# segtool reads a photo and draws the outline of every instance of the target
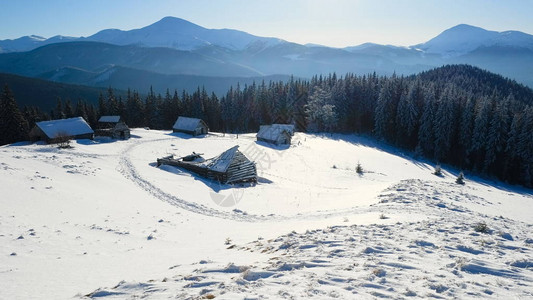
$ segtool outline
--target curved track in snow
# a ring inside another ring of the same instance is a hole
[[[233,211],[225,211],[212,208],[193,202],[188,201],[166,192],[152,183],[148,178],[143,177],[134,165],[130,156],[133,149],[143,144],[168,140],[175,140],[172,138],[166,138],[140,142],[130,145],[119,154],[119,163],[117,169],[123,176],[131,181],[136,185],[158,199],[185,210],[195,213],[207,216],[243,222],[284,221],[310,220],[327,218],[340,217],[352,214],[377,213],[395,213],[395,208],[381,205],[359,206],[341,209],[310,212],[289,216],[273,215],[260,215],[244,213],[239,210]],[[401,182],[391,183],[391,186],[383,191],[377,197],[383,203],[383,197],[389,198],[391,196],[388,192],[392,191],[396,198],[393,202],[403,202],[405,199],[407,203],[419,202],[414,199],[420,199],[426,198],[426,194],[433,188],[425,182],[420,180],[402,180]],[[429,201],[425,199],[415,205],[416,209],[411,206],[406,209],[415,211],[424,210],[423,206],[435,206],[434,201]],[[444,183],[440,183],[442,188],[451,192],[457,198],[468,201],[469,196],[457,192],[453,193],[453,189],[449,189]],[[463,206],[456,207],[452,210],[467,211]]]
[[[168,138],[170,139],[159,139],[133,144],[129,146],[119,154],[119,160],[118,171],[125,177],[130,180],[139,187],[152,195],[156,198],[188,211],[199,214],[208,216],[247,222],[265,221],[273,218],[263,216],[255,215],[242,214],[234,212],[230,212],[222,211],[211,208],[192,202],[187,201],[164,191],[153,184],[149,180],[144,178],[138,171],[133,164],[130,157],[130,152],[136,147],[143,144],[151,142],[156,142],[174,139]]]

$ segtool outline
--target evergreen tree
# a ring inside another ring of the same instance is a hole
[[[474,125],[475,114],[476,102],[470,95],[466,101],[462,109],[459,132],[458,143],[456,146],[462,158],[461,162],[462,166],[470,166],[470,162],[468,158],[467,152],[471,147],[471,142],[473,133]]]
[[[335,112],[335,106],[331,104],[331,93],[321,88],[317,87],[314,92],[309,98],[309,101],[306,107],[305,113],[306,112],[308,119],[309,129],[317,131],[331,131],[334,127],[337,120],[337,116]]]
[[[71,118],[75,116],[74,114],[74,110],[71,103],[70,99],[67,99],[65,103],[63,111],[65,119],[66,118]]]
[[[490,120],[492,108],[492,104],[490,100],[486,98],[481,98],[477,104],[476,115],[474,121],[474,128],[472,136],[472,140],[470,149],[468,151],[470,159],[473,167],[478,169],[482,168],[485,158],[486,143],[488,135],[488,129],[490,125],[491,120]]]
[[[98,114],[99,116],[103,116],[108,115],[107,106],[103,96],[101,92],[99,95],[98,102]]]
[[[111,87],[109,87],[107,91],[107,98],[105,107],[106,115],[119,115],[119,107],[118,102]]]
[[[408,148],[414,148],[416,144],[418,132],[418,125],[419,119],[417,103],[422,101],[418,100],[423,97],[420,84],[418,81],[410,87],[407,94],[403,93],[402,94],[399,101],[397,111],[397,142],[398,144]]]
[[[79,99],[76,105],[75,113],[76,114],[74,115],[83,117],[87,122],[88,120],[88,116],[87,112],[86,103],[80,100]]]
[[[52,115],[54,119],[65,119],[66,116],[65,115],[63,107],[61,98],[58,98],[56,104],[56,106],[53,112],[53,115]]]
[[[28,139],[28,123],[21,112],[9,87],[6,84],[0,99],[0,145],[23,141]]]
[[[421,118],[420,123],[420,127],[418,135],[417,153],[427,156],[431,158],[434,153],[434,138],[435,136],[434,129],[435,109],[436,105],[435,92],[433,88],[430,88],[426,93],[424,109]]]
[[[433,157],[440,161],[444,160],[449,155],[451,150],[455,119],[454,103],[453,100],[455,95],[452,89],[449,86],[441,95],[440,99],[437,103],[438,107],[435,115],[433,131],[435,135],[434,144],[435,144]]]
[[[502,151],[505,149],[508,138],[508,133],[510,129],[510,120],[509,109],[511,96],[499,102],[496,105],[490,121],[490,125],[488,130],[488,134],[485,147],[486,147],[486,153],[484,165],[484,171],[488,172],[490,168],[494,168],[494,172],[498,172],[502,171],[504,167],[503,162]],[[498,158],[500,163],[497,163]],[[501,173],[496,175],[502,175]]]
[[[392,100],[394,96],[394,87],[391,80],[387,80],[381,89],[377,102],[375,110],[375,117],[374,132],[378,138],[386,139],[390,134],[391,128],[391,119],[394,120],[391,112],[392,104]]]

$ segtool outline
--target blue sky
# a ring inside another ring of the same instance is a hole
[[[0,39],[10,39],[32,34],[49,37],[57,34],[71,36],[87,36],[108,28],[127,30],[146,26],[166,16],[172,16],[182,18],[207,28],[228,28],[241,30],[258,36],[273,36],[297,43],[314,43],[337,47],[356,45],[367,42],[408,46],[426,41],[448,28],[463,23],[498,31],[517,30],[533,34],[533,1],[523,0],[368,0],[179,0],[0,0]]]

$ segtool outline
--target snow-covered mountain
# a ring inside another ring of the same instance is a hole
[[[0,53],[19,52],[29,51],[42,46],[50,44],[57,43],[73,41],[77,40],[79,38],[57,35],[47,39],[40,36],[33,35],[29,36],[26,36],[15,39],[0,40]]]
[[[210,45],[215,45],[227,48],[233,50],[242,50],[252,43],[259,41],[266,43],[266,45],[275,45],[284,41],[276,38],[268,38],[255,36],[241,31],[229,29],[207,29],[182,19],[173,17],[165,17],[159,21],[143,28],[126,31],[115,29],[104,30],[86,38],[86,40],[102,42],[119,45],[140,45],[148,47],[166,47],[184,50],[191,50]]]
[[[182,50],[194,50],[205,46],[214,45],[233,50],[242,50],[251,45],[259,42],[265,47],[276,45],[285,41],[277,38],[261,37],[255,36],[242,31],[230,29],[208,29],[179,18],[173,17],[165,17],[159,21],[143,28],[125,31],[117,29],[106,29],[88,37],[67,37],[58,35],[47,39],[39,36],[27,36],[12,40],[0,40],[0,53],[29,51],[42,46],[50,44],[71,41],[93,41],[107,43],[115,45],[136,45],[146,47],[164,47]]]
[[[256,142],[254,134],[211,134],[200,139],[164,131],[133,129],[131,140],[119,141],[102,138],[72,142],[73,148],[63,149],[39,143],[23,143],[0,146],[0,299],[250,299],[366,299],[385,298],[428,299],[529,299],[533,294],[533,216],[530,209],[533,199],[531,191],[497,182],[484,181],[467,174],[465,186],[454,183],[458,170],[443,166],[443,176],[433,175],[433,166],[365,137],[339,134],[319,135],[296,133],[289,148],[276,147]],[[156,166],[156,159],[171,154],[181,156],[200,151],[208,159],[236,145],[250,159],[256,161],[259,178],[257,185],[226,185],[211,181],[171,166]],[[358,161],[364,169],[362,176],[354,171]]]
[[[462,24],[449,29],[427,42],[408,47],[368,43],[341,49],[311,44],[302,45],[275,38],[259,37],[241,31],[229,29],[208,29],[179,18],[167,17],[143,28],[126,31],[115,29],[107,29],[85,38],[75,38],[58,36],[47,39],[33,36],[14,40],[0,41],[0,52],[17,52],[35,49],[26,53],[0,54],[0,71],[25,76],[39,77],[46,73],[46,78],[63,78],[69,83],[86,84],[62,74],[54,75],[56,71],[71,67],[83,69],[90,72],[101,69],[103,60],[107,64],[170,75],[226,76],[241,77],[279,75],[291,75],[310,78],[315,75],[335,72],[339,74],[352,73],[362,74],[375,72],[381,75],[401,74],[408,75],[447,64],[470,64],[506,76],[533,87],[533,35],[515,31],[497,32]],[[46,58],[39,53],[48,51],[37,47],[55,43],[62,43],[53,49],[58,52]],[[98,43],[103,47],[110,47],[116,50],[112,57],[94,47],[89,47],[88,42]],[[75,42],[75,50],[66,42]]]
[[[445,57],[455,57],[466,54],[482,47],[493,47],[491,46],[525,48],[533,50],[533,35],[526,34],[518,31],[506,31],[502,32],[490,31],[477,27],[464,24],[460,24],[443,32],[436,37],[424,43],[412,46],[411,49],[419,49],[427,53],[439,54]]]

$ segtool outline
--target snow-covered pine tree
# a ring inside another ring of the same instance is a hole
[[[425,93],[425,100],[423,112],[421,116],[420,122],[420,126],[418,134],[418,143],[416,151],[417,153],[431,157],[434,153],[434,123],[436,103],[434,87],[430,87]]]
[[[320,131],[331,131],[336,124],[337,120],[337,116],[334,110],[335,106],[331,104],[331,92],[318,87],[317,87],[313,93],[309,98],[308,104],[305,107],[305,112],[307,116],[308,126],[311,130]]]
[[[433,128],[435,136],[434,142],[435,146],[434,151],[434,157],[440,161],[446,158],[449,154],[451,149],[454,130],[455,112],[454,105],[455,93],[451,87],[447,87],[442,94],[438,102],[438,107],[436,113],[435,112],[434,128]]]
[[[459,139],[457,147],[459,147],[459,152],[462,157],[462,163],[467,166],[471,166],[467,155],[469,150],[470,150],[474,124],[476,101],[469,94],[465,103],[462,108],[458,137]]]
[[[492,104],[490,99],[483,97],[478,100],[477,103],[476,115],[474,121],[474,127],[472,137],[471,148],[467,151],[470,153],[469,158],[471,161],[474,168],[480,169],[483,165],[485,157],[486,142],[487,140],[492,108]]]
[[[492,167],[497,166],[494,170],[499,171],[503,169],[503,163],[497,164],[497,159],[502,159],[501,155],[506,146],[506,142],[508,139],[508,135],[510,128],[510,117],[509,112],[510,102],[510,98],[506,97],[505,99],[498,101],[493,112],[490,122],[486,144],[486,152],[483,170],[487,173]]]
[[[456,179],[456,183],[459,184],[465,184],[464,178],[465,179],[463,172],[461,171]]]
[[[375,107],[374,124],[374,132],[378,138],[385,139],[390,136],[391,127],[390,129],[391,120],[393,121],[396,119],[392,113],[392,104],[395,92],[393,83],[391,79],[386,81],[384,85],[381,88],[377,102]]]
[[[441,164],[437,164],[435,167],[433,174],[437,176],[442,176],[442,169],[440,165]]]
[[[356,173],[360,174],[361,176],[364,172],[364,171],[361,164],[360,163],[359,161],[356,166]]]

